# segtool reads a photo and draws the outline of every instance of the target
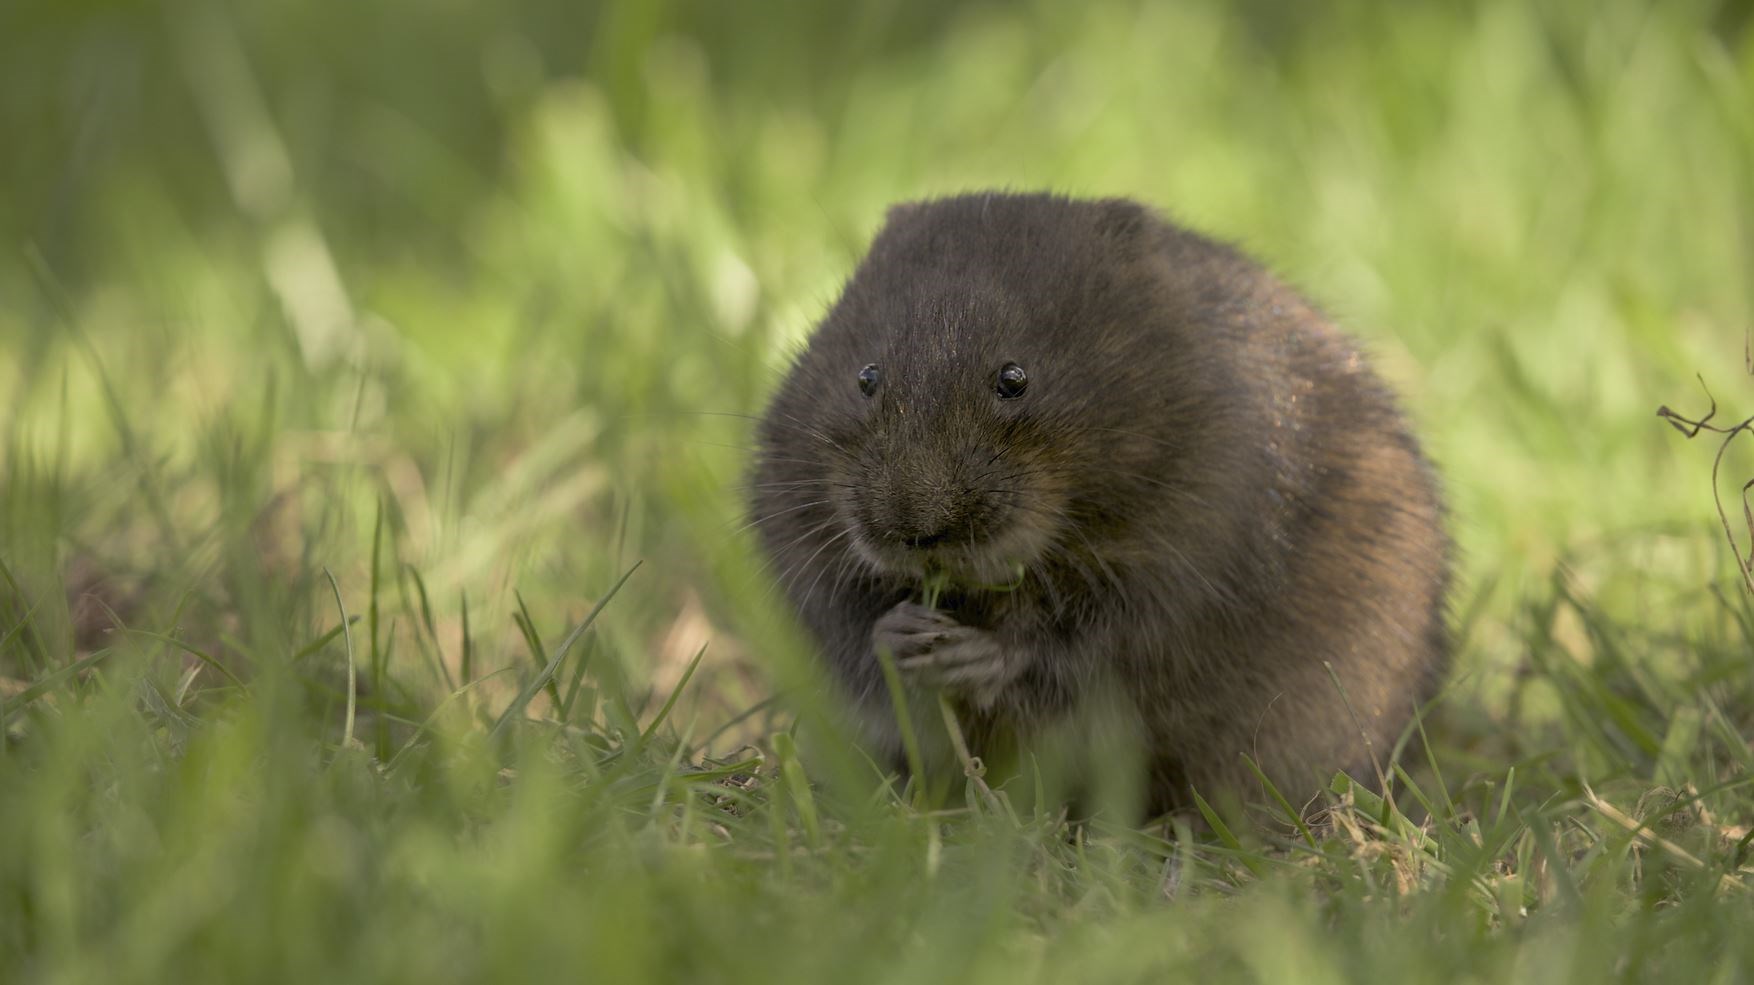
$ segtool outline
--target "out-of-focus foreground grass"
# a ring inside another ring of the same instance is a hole
[[[1502,2],[1392,7],[1274,3],[760,4],[14,2],[0,9],[0,972],[5,980],[1147,981],[1177,973],[1282,981],[1738,979],[1754,973],[1745,863],[1753,820],[1754,616],[1711,508],[1710,455],[1651,416],[1660,403],[1703,413],[1699,372],[1729,413],[1754,413],[1742,356],[1754,301],[1754,38],[1747,4]],[[787,730],[798,715],[832,719],[741,530],[738,492],[752,413],[893,200],[989,185],[1137,196],[1255,251],[1367,340],[1445,470],[1462,551],[1456,684],[1402,757],[1394,807],[1336,796],[1332,826],[1305,831],[1272,812],[1220,833],[1063,826],[1050,805],[999,804],[979,792],[927,813],[825,734],[804,760]],[[1748,464],[1731,453],[1721,483],[1732,499]]]

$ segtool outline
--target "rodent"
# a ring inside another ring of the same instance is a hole
[[[1390,392],[1351,341],[1299,294],[1236,249],[1176,225],[1135,201],[985,192],[898,205],[788,371],[759,422],[749,511],[771,567],[881,757],[902,766],[901,745],[876,651],[887,648],[912,695],[948,694],[978,756],[1029,751],[1064,764],[1073,786],[1120,753],[1150,814],[1188,808],[1191,795],[1259,796],[1249,756],[1287,798],[1309,798],[1339,769],[1367,782],[1448,668],[1446,601],[1451,552],[1438,480]],[[950,586],[932,608],[922,587],[936,578]]]

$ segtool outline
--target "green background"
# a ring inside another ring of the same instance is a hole
[[[1730,422],[1753,411],[1744,348],[1754,312],[1754,9],[1739,3],[875,3],[51,2],[0,5],[0,921],[0,967],[28,980],[289,978],[822,980],[1145,979],[1182,971],[1261,980],[1749,975],[1739,869],[1749,823],[1750,607],[1712,505],[1712,441],[1687,442],[1653,415],[1659,404],[1703,414],[1702,377]],[[780,732],[817,704],[808,661],[754,557],[739,505],[752,416],[894,201],[992,186],[1135,197],[1253,252],[1364,340],[1443,471],[1459,544],[1458,669],[1399,798],[1430,830],[1347,801],[1334,828],[1304,836],[1282,816],[1225,835],[1065,830],[1045,805],[998,812],[976,792],[938,815],[889,790],[846,749],[806,766]],[[748,742],[765,758],[736,812],[702,793],[722,778],[690,772]],[[642,564],[526,706],[513,700],[635,560]],[[1719,481],[1731,516],[1750,461],[1732,448]]]

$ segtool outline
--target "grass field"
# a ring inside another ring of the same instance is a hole
[[[1754,413],[1745,348],[1754,308],[1754,10],[1744,3],[1522,2],[1433,5],[1223,3],[713,4],[52,2],[0,5],[0,965],[0,981],[814,981],[1731,982],[1754,978],[1754,607],[1713,505],[1713,434],[1688,441],[1654,415],[1659,404],[1696,417],[1716,398],[1724,425]],[[1303,828],[1272,802],[1218,831],[1064,825],[1056,809],[965,790],[934,806],[888,783],[834,735],[835,710],[758,565],[739,507],[752,415],[893,200],[990,185],[1137,196],[1258,254],[1368,342],[1444,470],[1459,544],[1458,664],[1442,700],[1397,756],[1390,802],[1337,792],[1327,827]],[[1747,551],[1737,494],[1754,461],[1738,443],[1725,455],[1718,488]]]

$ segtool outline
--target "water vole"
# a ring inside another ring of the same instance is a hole
[[[910,688],[951,696],[979,753],[1046,745],[1076,773],[1078,744],[1115,740],[1131,751],[1148,808],[1185,807],[1189,790],[1259,792],[1242,756],[1250,755],[1288,796],[1307,796],[1337,768],[1365,779],[1432,688],[1446,665],[1447,542],[1435,479],[1388,391],[1350,342],[1300,296],[1235,250],[1175,226],[1134,202],[994,192],[898,206],[776,393],[759,427],[751,515],[774,570],[880,751],[895,761],[900,749],[876,649],[888,648]],[[929,609],[921,585],[941,577],[951,588]]]

